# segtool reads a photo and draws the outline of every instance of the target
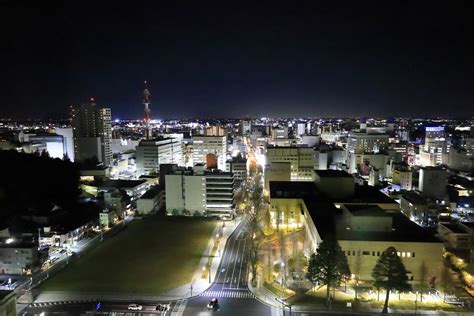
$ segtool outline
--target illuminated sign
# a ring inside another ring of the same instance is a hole
[[[438,126],[436,127],[426,127],[426,132],[439,132],[444,131],[445,128],[442,126]]]

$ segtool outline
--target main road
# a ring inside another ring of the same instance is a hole
[[[211,315],[216,312],[220,315],[271,315],[271,308],[255,299],[253,295],[248,289],[247,285],[248,259],[249,238],[251,238],[248,230],[249,226],[249,218],[243,220],[228,239],[223,254],[215,279],[209,288],[199,296],[177,303],[176,312],[182,312],[178,309],[180,303],[182,308],[183,315],[187,316],[196,315]],[[219,302],[219,311],[211,311],[207,309],[207,305],[212,298],[217,298]]]

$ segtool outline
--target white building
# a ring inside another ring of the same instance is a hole
[[[435,127],[426,127],[425,134],[425,143],[420,152],[420,164],[423,166],[434,166],[442,164],[447,164],[448,160],[449,147],[447,141],[445,137],[445,132],[444,127],[440,126]]]
[[[172,164],[183,165],[183,160],[182,145],[180,141],[172,138],[159,138],[152,140],[142,140],[136,148],[136,157],[137,175],[139,176],[145,174],[158,173],[160,164]]]
[[[194,165],[199,164],[206,164],[208,159],[208,155],[214,155],[217,161],[217,168],[221,170],[226,170],[227,140],[227,136],[206,136],[200,135],[193,137],[193,161]]]
[[[165,192],[160,187],[156,186],[157,187],[153,187],[140,197],[137,201],[137,210],[139,214],[150,214],[159,211],[165,202]]]
[[[234,209],[233,205],[234,185],[233,173],[225,172],[219,170],[207,171],[201,171],[199,164],[195,170],[181,168],[180,170],[176,170],[174,174],[166,175],[166,210],[169,215],[219,215],[223,214],[227,215],[232,214]]]
[[[289,162],[291,166],[291,181],[314,181],[314,149],[306,147],[272,147],[268,146],[266,150],[266,160],[267,164],[271,164],[277,162]]]
[[[65,152],[70,160],[71,161],[73,162],[75,158],[74,153],[74,143],[73,130],[72,126],[67,128],[55,128],[55,131],[57,135],[61,135],[63,138],[63,142],[65,150]]]
[[[30,242],[16,241],[12,238],[5,238],[0,244],[0,274],[12,274],[21,275],[30,273],[38,267],[39,262],[38,249],[38,245]]]

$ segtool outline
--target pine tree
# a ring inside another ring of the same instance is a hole
[[[389,296],[391,290],[403,291],[407,291],[411,289],[411,286],[408,282],[407,272],[403,263],[397,253],[397,250],[393,247],[389,247],[381,255],[373,269],[372,276],[375,280],[374,285],[377,288],[382,288],[386,289],[386,297],[382,313],[388,313],[388,308]]]
[[[326,300],[329,304],[330,295],[330,287],[338,284],[344,276],[350,275],[349,267],[347,263],[347,259],[342,251],[340,246],[336,239],[332,236],[327,236],[319,245],[316,253],[312,254],[309,260],[307,278],[314,284],[317,282],[321,282],[327,286]]]

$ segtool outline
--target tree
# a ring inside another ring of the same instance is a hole
[[[320,243],[317,249],[317,252],[312,254],[309,260],[307,278],[314,284],[317,282],[321,282],[327,286],[326,299],[328,304],[330,299],[330,287],[335,286],[340,282],[344,275],[351,274],[347,263],[347,259],[342,251],[340,246],[334,236],[329,235]]]
[[[403,291],[407,291],[411,289],[411,286],[408,282],[407,272],[403,263],[397,253],[397,250],[393,247],[389,247],[381,255],[373,269],[372,276],[375,279],[374,286],[378,288],[382,288],[386,289],[386,297],[382,313],[388,313],[388,308],[389,296],[391,290]]]
[[[256,216],[252,216],[249,223],[250,241],[250,245],[248,249],[248,256],[250,265],[250,269],[252,274],[252,278],[251,281],[253,285],[256,280],[258,266],[259,252],[263,239],[262,232],[259,223],[259,218]]]

